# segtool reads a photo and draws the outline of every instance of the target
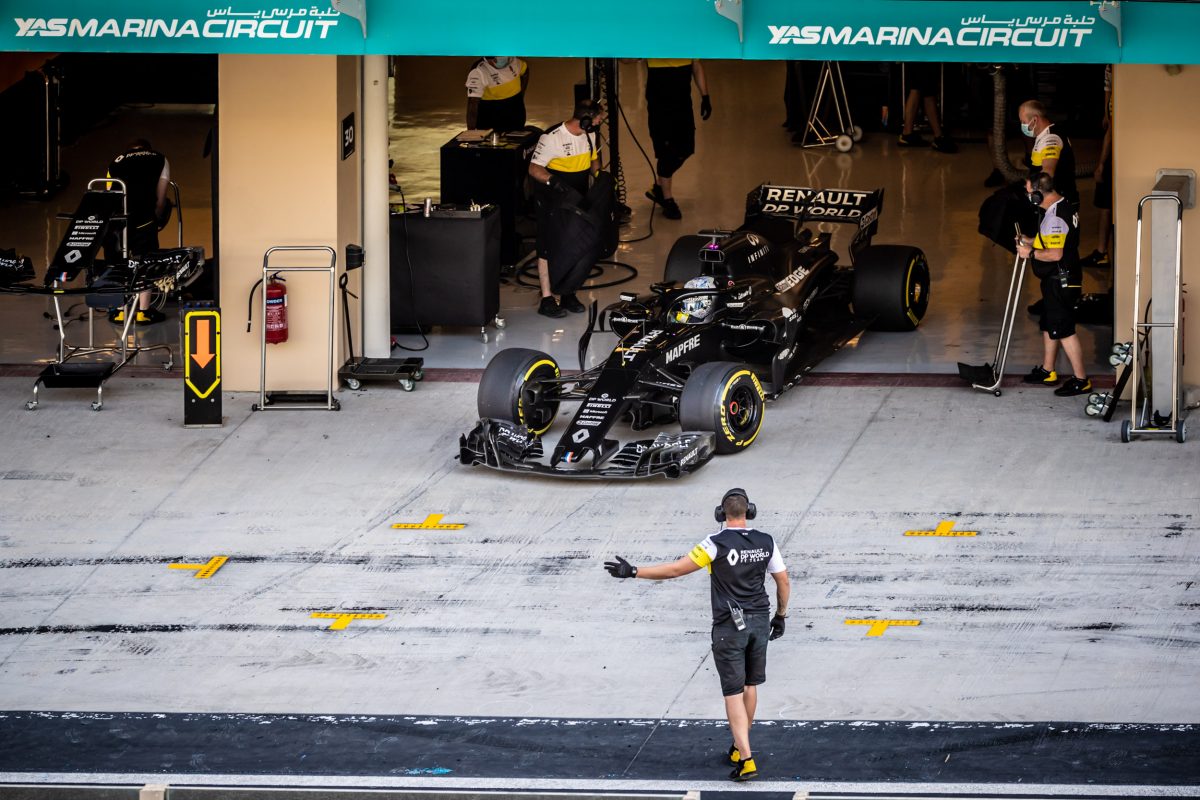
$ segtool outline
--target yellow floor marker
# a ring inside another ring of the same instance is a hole
[[[394,529],[418,529],[441,530],[457,530],[465,528],[465,524],[457,523],[440,523],[445,515],[441,514],[430,514],[422,523],[395,523],[390,526]]]
[[[388,616],[383,613],[352,613],[330,612],[312,612],[311,618],[336,620],[329,626],[328,630],[341,630],[346,629],[353,620],[362,619],[371,619],[380,620],[384,619]]]
[[[920,626],[920,620],[893,620],[871,619],[847,619],[843,622],[848,625],[864,625],[869,626],[866,635],[870,637],[877,637],[882,636],[889,626]]]
[[[954,521],[944,520],[939,522],[935,530],[913,530],[905,531],[904,536],[927,536],[950,537],[970,537],[978,535],[978,531],[954,530]]]
[[[193,569],[198,571],[194,577],[197,579],[207,579],[212,577],[227,561],[229,557],[223,556],[215,556],[206,563],[178,563],[167,565],[171,569]]]

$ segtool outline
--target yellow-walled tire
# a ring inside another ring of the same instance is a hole
[[[557,386],[544,384],[545,379],[558,379],[560,372],[557,363],[548,355],[539,351],[523,348],[510,348],[498,352],[489,363],[480,382],[477,395],[477,407],[480,418],[491,418],[524,425],[532,432],[540,435],[551,427],[559,406]]]
[[[706,431],[715,433],[715,449],[718,454],[729,454],[748,448],[760,433],[765,411],[765,394],[757,377],[746,366],[731,362],[715,362],[702,365],[693,372],[686,382],[679,402],[679,418],[682,431]]]

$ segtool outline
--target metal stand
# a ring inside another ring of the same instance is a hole
[[[340,411],[340,403],[333,397],[334,383],[334,360],[336,285],[336,250],[327,246],[276,246],[268,249],[264,255],[262,271],[262,321],[260,337],[260,390],[258,403],[252,405],[252,411],[288,409]],[[316,392],[286,391],[266,392],[267,343],[266,339],[267,293],[266,288],[272,274],[283,272],[326,272],[329,277],[329,296],[328,319],[329,332],[326,364],[327,386],[323,397]],[[273,254],[287,252],[317,252],[329,254],[329,266],[307,266],[271,267],[270,262]]]
[[[52,295],[59,338],[57,359],[42,370],[32,389],[32,399],[26,402],[26,410],[34,410],[40,405],[39,386],[47,388],[83,388],[96,390],[96,398],[90,405],[94,412],[103,408],[103,387],[108,379],[143,351],[166,350],[168,357],[163,369],[170,370],[174,365],[170,344],[129,346],[129,335],[137,313],[138,293],[123,298],[123,324],[118,344],[99,347],[95,345],[93,307],[88,307],[88,345],[71,345],[67,343],[65,330],[68,321],[63,318],[60,294]],[[121,259],[128,260],[127,213],[127,193],[125,183],[119,179],[106,177],[89,180],[85,191],[111,192],[120,194],[122,231],[121,236]],[[114,360],[70,362],[76,357],[118,353]],[[74,220],[74,215],[58,215],[62,218]],[[58,288],[60,284],[56,280],[53,285]]]
[[[970,382],[973,389],[992,393],[997,397],[1002,395],[1001,384],[1003,379],[1009,345],[1020,300],[1027,260],[1017,256],[1014,261],[1013,270],[1000,332],[992,364],[978,365],[969,365],[959,362],[958,366],[960,377]]]
[[[843,76],[838,62],[825,61],[822,65],[813,101],[805,128],[801,146],[806,148],[833,145],[841,152],[849,152],[857,142],[863,138],[863,129],[853,124]],[[825,124],[820,113],[825,102],[826,92],[830,95],[836,121],[835,129],[831,131]]]
[[[1129,380],[1131,403],[1130,419],[1122,421],[1121,440],[1127,444],[1136,435],[1173,436],[1180,444],[1186,440],[1186,420],[1180,417],[1183,407],[1180,375],[1182,356],[1182,215],[1189,192],[1194,192],[1194,176],[1165,175],[1161,172],[1153,193],[1142,198],[1138,204],[1133,302],[1134,310],[1133,328],[1135,339],[1147,338],[1151,362],[1154,366],[1149,388],[1143,374],[1144,349],[1140,346],[1130,346]],[[1174,220],[1165,217],[1152,219],[1152,296],[1151,309],[1143,314],[1141,300],[1143,212],[1146,205],[1155,203],[1174,209]]]

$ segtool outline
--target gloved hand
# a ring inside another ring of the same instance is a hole
[[[616,561],[611,561],[605,562],[604,567],[612,577],[622,579],[635,578],[637,574],[637,567],[631,564],[620,556],[616,556]]]
[[[785,631],[786,618],[777,614],[773,618],[770,625],[770,631],[769,640],[773,641],[783,636]]]
[[[701,119],[706,121],[711,116],[712,110],[712,106],[709,95],[706,94],[701,97],[700,112]]]

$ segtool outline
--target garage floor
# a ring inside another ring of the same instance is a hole
[[[831,792],[904,796],[1194,796],[1200,793],[1200,634],[1196,577],[1200,563],[1200,450],[1164,440],[1119,444],[1116,426],[1081,414],[1082,401],[1015,384],[998,400],[934,376],[824,375],[772,403],[753,450],[715,461],[684,481],[571,483],[511,478],[456,463],[457,437],[475,422],[474,373],[497,347],[537,343],[571,363],[579,318],[557,323],[531,314],[532,292],[504,291],[508,327],[485,346],[473,331],[439,331],[427,355],[431,375],[412,394],[384,388],[341,393],[342,412],[251,413],[249,394],[226,395],[223,428],[183,430],[179,383],[132,370],[112,381],[102,414],[89,412],[87,391],[49,392],[34,414],[23,409],[31,378],[0,376],[0,783],[157,783],[255,786],[714,792],[727,789],[722,707],[708,646],[708,591],[702,574],[672,582],[612,581],[600,564],[617,553],[638,564],[677,558],[714,528],[710,509],[729,485],[745,486],[760,509],[759,526],[777,536],[794,580],[788,635],[773,644],[753,739],[763,778],[740,789],[760,793]],[[761,180],[889,186],[880,239],[924,246],[936,271],[930,317],[915,335],[867,336],[827,364],[827,373],[951,373],[957,360],[989,360],[1009,262],[972,232],[988,166],[979,144],[953,156],[900,150],[878,136],[848,156],[792,149],[780,127],[780,65],[713,65],[714,119],[700,128],[700,152],[679,176],[683,223],[655,222],[657,236],[629,253],[645,284],[677,234],[736,220],[743,191]],[[397,123],[396,163],[410,200],[436,188],[429,153],[457,128],[458,105],[421,98],[415,79],[399,88],[424,123]],[[0,364],[22,364],[49,354],[55,335],[29,298],[0,298]],[[548,121],[551,89],[568,96],[573,74],[538,62],[530,116]],[[1025,324],[1012,359],[1026,369],[1036,350],[1034,325]],[[21,225],[31,255],[54,224]],[[127,111],[113,123],[131,130],[152,122],[146,111]],[[428,93],[460,82],[454,75],[421,74]],[[1089,351],[1102,361],[1108,333],[1090,330]],[[207,117],[185,111],[187,134],[194,141]],[[626,109],[637,130],[641,101],[630,90]],[[199,182],[205,165],[197,160],[179,173]]]

